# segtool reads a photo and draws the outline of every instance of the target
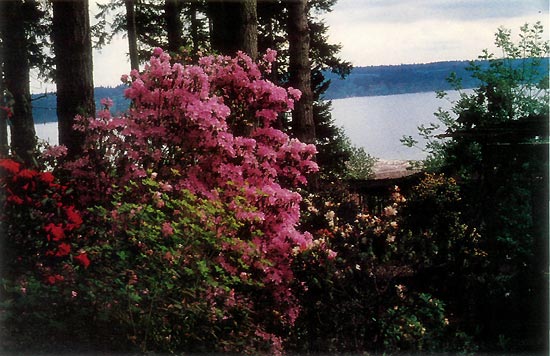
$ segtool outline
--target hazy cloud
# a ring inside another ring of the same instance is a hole
[[[549,0],[354,0],[338,0],[333,12],[324,16],[329,27],[329,40],[333,43],[339,43],[343,46],[341,57],[357,65],[371,65],[417,63],[447,60],[475,59],[485,47],[491,49],[497,28],[501,26],[509,28],[516,34],[521,24],[542,21],[548,33]],[[129,72],[127,40],[119,36],[114,39],[113,43],[94,53],[94,85],[112,86],[120,84],[120,75]],[[32,88],[34,92],[54,90],[52,86],[41,84],[33,80]],[[91,2],[92,13],[96,12],[95,2]]]
[[[516,34],[521,25],[541,21],[548,30],[548,0],[532,0],[528,1],[510,0],[464,0],[460,1],[442,0],[423,0],[417,1],[395,0],[339,0],[332,13],[325,16],[330,29],[330,40],[343,45],[341,57],[357,65],[401,64],[460,59],[476,59],[483,49],[492,47],[496,30],[501,26],[509,28]]]

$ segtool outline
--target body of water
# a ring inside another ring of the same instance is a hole
[[[51,145],[58,145],[58,127],[57,122],[50,122],[48,123],[39,123],[35,124],[36,133],[39,139],[47,142]]]
[[[358,97],[332,100],[332,114],[336,125],[342,127],[354,145],[364,147],[367,152],[377,158],[389,160],[417,160],[425,158],[425,153],[418,149],[405,147],[401,144],[400,140],[403,135],[410,135],[418,139],[417,126],[437,121],[433,114],[439,107],[450,108],[451,104],[445,100],[437,99],[435,93],[415,93],[398,95],[382,96]],[[38,137],[52,144],[58,144],[57,123],[40,123],[35,126]],[[455,92],[450,92],[449,97],[454,99],[459,95]]]
[[[428,93],[418,93],[383,96],[356,97],[332,100],[332,116],[336,125],[342,127],[354,145],[364,148],[371,155],[380,159],[393,160],[419,160],[425,158],[426,154],[421,150],[404,146],[400,141],[403,135],[410,135],[420,141],[417,132],[417,127],[422,124],[427,124],[438,121],[433,114],[440,108],[449,109],[452,104],[448,101],[437,98],[434,92]],[[450,92],[448,97],[455,100],[458,96],[458,92]]]

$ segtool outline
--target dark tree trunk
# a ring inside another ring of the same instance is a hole
[[[238,19],[239,17],[239,3],[232,1],[214,1],[210,0],[208,3],[208,13],[211,20],[211,30],[210,37],[212,49],[226,55],[234,55],[239,49],[238,40],[240,27]]]
[[[36,144],[36,136],[32,114],[29,73],[30,68],[28,50],[28,41],[26,36],[22,1],[2,1],[1,10],[2,16],[1,20],[3,48],[3,65],[5,84],[8,95],[13,101],[13,115],[11,119],[11,139],[12,153],[27,163],[31,164]]]
[[[59,127],[59,143],[65,145],[68,150],[68,155],[72,157],[77,156],[81,153],[84,133],[73,130],[75,115],[91,116],[95,115],[92,54],[91,38],[88,11],[88,1],[52,0],[53,6],[53,41],[55,57],[57,93],[57,112]]]
[[[126,14],[126,21],[128,40],[131,69],[139,69],[139,62],[137,42],[137,34],[135,12],[135,0],[125,0]]]
[[[242,34],[241,40],[242,46],[242,50],[250,56],[254,61],[257,57],[258,53],[258,29],[257,6],[257,0],[242,0],[240,12],[241,14],[241,29],[240,33]]]
[[[0,50],[0,108],[0,128],[0,157],[6,157],[9,153],[7,125],[7,120],[8,120],[6,108],[6,104],[4,96],[5,91],[4,78],[4,63],[5,49],[3,46]],[[2,2],[0,2],[0,14],[5,14]],[[0,18],[0,26],[5,23],[3,18]],[[2,29],[0,29],[0,36],[2,36]]]
[[[302,95],[300,99],[295,105],[292,115],[292,129],[296,138],[305,143],[314,143],[315,139],[315,126],[313,116],[313,96],[311,86],[311,73],[309,55],[309,45],[310,40],[307,16],[308,11],[306,0],[293,0],[288,2],[288,30],[289,52],[289,85],[301,91]]]
[[[258,24],[257,15],[257,4],[256,0],[223,0],[221,1],[208,1],[208,8],[209,16],[212,22],[211,35],[211,44],[213,49],[227,55],[233,55],[240,50],[246,53],[254,59],[257,57],[257,28]]]
[[[178,52],[180,48],[184,44],[183,37],[183,24],[181,20],[182,3],[178,0],[165,0],[164,9],[164,15],[166,23],[166,27],[168,40],[168,50],[171,52]]]

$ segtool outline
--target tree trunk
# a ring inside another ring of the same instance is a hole
[[[183,37],[183,25],[180,17],[182,9],[182,3],[178,0],[165,0],[164,9],[164,14],[166,23],[166,27],[168,40],[168,50],[171,52],[178,52],[180,48],[184,44]]]
[[[0,49],[0,157],[6,157],[9,153],[7,125],[7,105],[5,101],[4,69],[5,55],[5,48],[2,46]],[[5,13],[4,3],[0,2],[0,16]],[[0,38],[2,38],[2,42],[5,43],[5,41],[3,38],[3,30],[4,29],[0,28]],[[0,17],[0,27],[5,22],[4,18]]]
[[[237,2],[229,2],[222,0],[218,1],[208,0],[208,13],[211,20],[211,30],[210,37],[212,49],[226,55],[234,55],[238,49],[238,33],[240,29],[238,18],[239,18],[239,7]]]
[[[257,0],[242,0],[240,12],[241,14],[241,29],[240,33],[242,34],[241,38],[242,50],[250,56],[254,60],[256,60],[258,55],[258,29],[257,6]]]
[[[12,154],[20,157],[25,163],[32,163],[33,155],[37,141],[32,114],[29,72],[30,68],[28,52],[28,44],[23,17],[23,1],[7,1],[2,3],[2,37],[4,54],[3,65],[5,84],[8,95],[13,102],[11,124],[11,138]]]
[[[228,0],[212,1],[208,1],[208,10],[209,16],[212,21],[211,38],[211,44],[213,49],[227,55],[234,55],[237,51],[241,50],[254,59],[257,57],[257,28],[258,24],[257,13],[257,4],[256,0]]]
[[[77,1],[67,0],[52,0],[53,6],[53,40],[56,69],[57,99],[57,112],[59,128],[59,143],[66,146],[70,157],[78,156],[81,152],[85,133],[73,130],[75,115],[90,116],[95,115],[92,52],[88,7],[88,0]]]
[[[313,116],[313,96],[311,86],[311,73],[309,57],[309,44],[310,40],[307,16],[307,0],[293,0],[288,2],[288,29],[289,51],[289,85],[301,91],[302,95],[300,99],[295,105],[292,115],[292,129],[295,137],[301,141],[307,143],[314,143],[315,139],[315,126]]]
[[[137,41],[136,19],[135,16],[135,0],[125,0],[126,14],[126,20],[128,39],[129,51],[129,55],[130,59],[131,69],[139,69],[139,63]]]

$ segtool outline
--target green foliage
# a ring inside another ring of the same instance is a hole
[[[463,173],[463,177],[469,174],[463,170],[479,169],[481,139],[487,140],[488,137],[476,137],[464,130],[488,128],[501,123],[529,118],[546,118],[548,114],[549,93],[548,88],[548,65],[549,43],[543,39],[543,26],[539,23],[532,25],[526,24],[520,28],[519,40],[517,44],[513,42],[510,29],[499,28],[495,36],[495,43],[502,52],[502,57],[497,58],[486,50],[479,57],[480,61],[472,61],[466,69],[480,84],[471,91],[464,91],[463,78],[453,72],[447,79],[453,90],[459,91],[460,95],[450,111],[439,109],[435,114],[439,123],[433,123],[427,126],[423,125],[418,128],[419,134],[427,143],[423,149],[429,154],[425,165],[431,171],[442,169],[448,171],[452,168],[454,173]],[[409,136],[401,140],[406,146],[413,147],[418,143]],[[436,94],[441,99],[446,98],[447,93],[440,91]],[[439,135],[444,130],[446,135]]]
[[[236,246],[237,241],[228,232],[244,229],[243,225],[222,203],[199,198],[184,190],[172,196],[163,191],[155,180],[149,178],[141,182],[149,190],[145,197],[146,202],[131,202],[135,189],[140,190],[137,183],[133,183],[122,193],[117,195],[113,204],[118,208],[112,213],[97,207],[104,220],[96,232],[100,237],[91,251],[96,266],[90,273],[90,280],[85,297],[96,302],[98,317],[106,323],[116,323],[120,333],[142,350],[155,350],[163,352],[171,352],[185,350],[193,352],[216,351],[228,351],[243,352],[254,343],[256,326],[250,303],[242,292],[263,287],[257,278],[240,278],[252,272],[238,251],[246,246]],[[233,266],[234,273],[230,273],[220,265],[220,258],[226,245],[235,245],[234,254],[226,255],[223,263]]]
[[[471,91],[463,91],[461,78],[452,74],[448,80],[461,95],[450,111],[439,110],[436,116],[441,123],[419,128],[419,133],[427,142],[428,159],[424,163],[425,169],[448,173],[459,180],[463,199],[459,208],[468,225],[476,227],[480,235],[480,244],[487,255],[484,269],[479,271],[477,281],[482,281],[472,290],[476,295],[468,322],[470,330],[478,329],[478,334],[489,350],[504,346],[509,350],[541,350],[545,342],[541,331],[545,322],[539,313],[543,308],[548,282],[544,277],[548,262],[547,224],[548,218],[548,117],[549,113],[548,66],[549,43],[544,38],[542,24],[522,25],[516,43],[509,29],[499,28],[495,37],[495,44],[502,52],[500,59],[486,50],[480,57],[481,62],[472,62],[468,69],[473,77],[480,81],[480,85]],[[417,143],[409,137],[402,140],[410,147]],[[447,130],[440,136],[440,125]],[[446,93],[438,93],[439,98],[445,98]],[[509,340],[504,345],[500,340]]]
[[[469,294],[476,285],[476,274],[483,265],[485,254],[479,244],[479,234],[465,224],[457,207],[460,202],[459,190],[454,180],[442,176],[426,175],[406,197],[397,190],[393,191],[384,209],[378,214],[370,214],[352,200],[343,199],[337,188],[333,193],[334,199],[313,195],[304,198],[304,223],[314,234],[314,246],[296,257],[295,265],[298,281],[308,287],[301,295],[303,309],[290,342],[293,349],[302,352],[415,352],[476,351],[472,335],[465,330],[463,321],[469,311],[468,306],[473,297]]]
[[[345,162],[346,170],[346,177],[350,179],[363,180],[372,178],[374,174],[373,167],[377,159],[367,153],[363,147],[350,146],[351,153],[349,159]]]

